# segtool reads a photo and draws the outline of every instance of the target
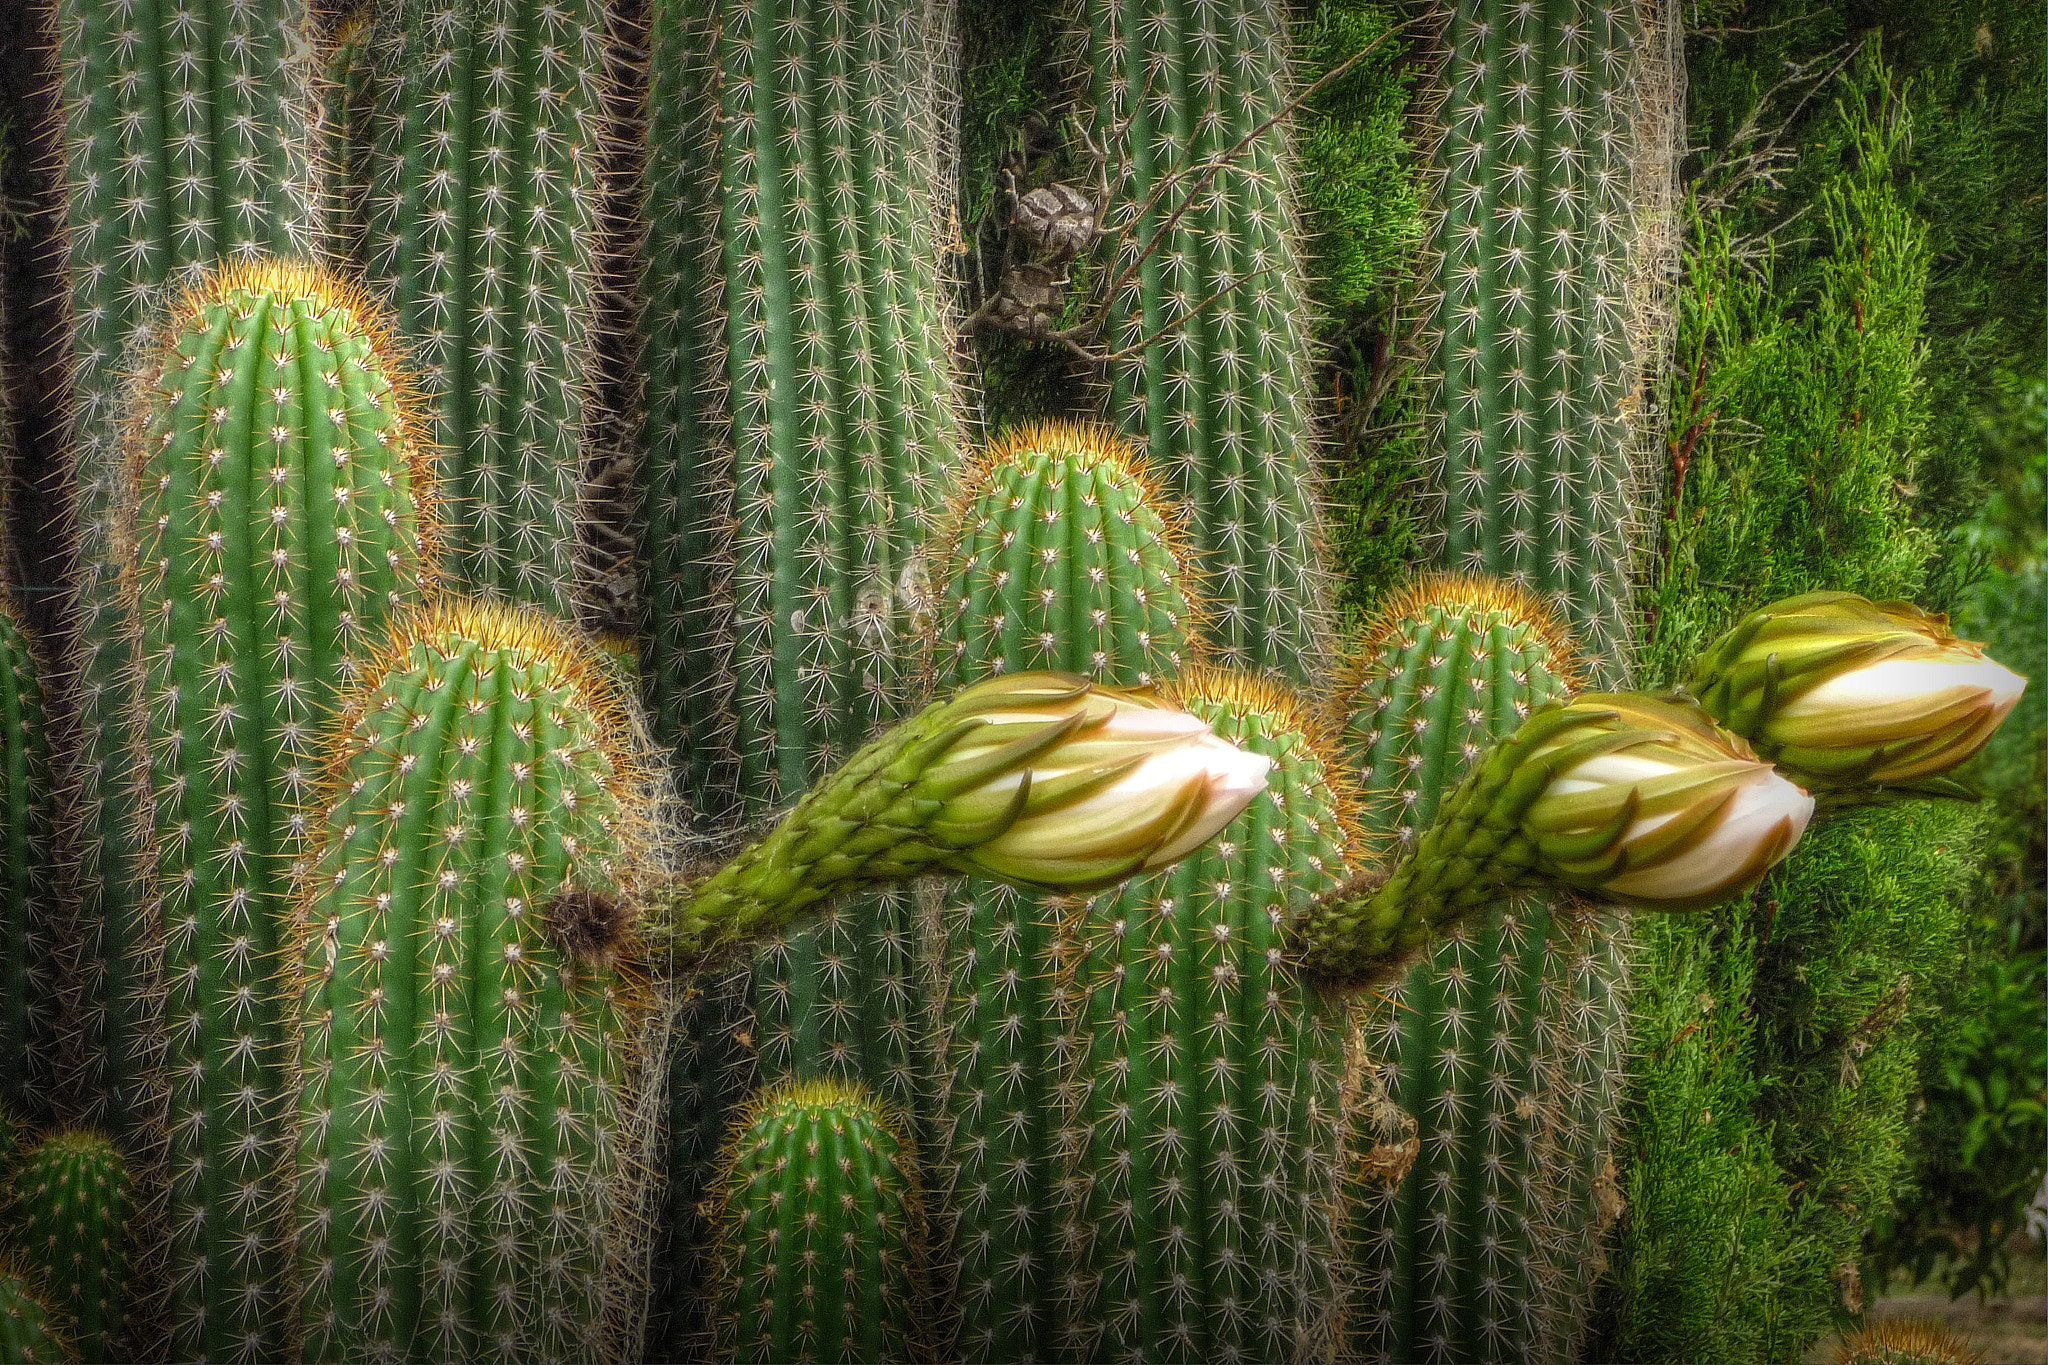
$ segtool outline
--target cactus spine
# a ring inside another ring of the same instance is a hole
[[[165,1048],[157,1085],[168,1149],[170,1314],[176,1349],[206,1356],[274,1356],[283,1342],[275,1234],[279,1030],[274,959],[290,907],[290,882],[321,772],[319,729],[391,609],[418,597],[426,571],[423,524],[428,477],[388,325],[360,291],[312,267],[268,261],[225,267],[183,300],[153,361],[131,461],[134,611],[141,628],[143,741],[161,930]]]
[[[1442,465],[1434,480],[1446,563],[1499,576],[1562,601],[1596,683],[1619,686],[1629,661],[1632,498],[1625,403],[1632,385],[1625,315],[1631,232],[1628,95],[1636,23],[1634,7],[1602,0],[1524,6],[1501,0],[1461,0],[1448,22],[1435,248],[1440,255],[1437,370],[1441,377]]]
[[[1340,884],[1358,840],[1350,785],[1337,752],[1284,687],[1262,679],[1199,670],[1172,686],[1177,700],[1227,739],[1277,760],[1267,788],[1218,838],[1168,871],[1132,882],[1076,915],[1072,990],[1079,1016],[1076,1070],[1061,1079],[1067,1105],[1062,1179],[1069,1200],[1064,1353],[1078,1359],[1292,1360],[1325,1356],[1335,1342],[1339,1099],[1345,1029],[1342,1008],[1321,998],[1287,961],[1287,922],[1296,898]]]
[[[48,1115],[57,1099],[60,1035],[66,1023],[59,1015],[59,929],[53,859],[52,767],[38,651],[11,603],[0,602],[0,743],[0,799],[5,805],[4,840],[0,840],[0,998],[0,1052],[13,1060],[0,1091],[5,1110],[18,1114]]]
[[[1122,686],[1174,675],[1194,649],[1180,513],[1153,487],[1130,445],[1101,428],[1048,424],[1013,432],[970,468],[954,505],[938,567],[936,686],[945,690],[999,672],[1038,667],[1069,670]],[[1056,1346],[1061,1278],[1056,1095],[1073,1046],[1073,1010],[1059,981],[1058,908],[1052,896],[972,878],[946,892],[946,1020],[941,1036],[938,1146],[947,1187],[943,1229],[949,1240],[954,1350],[969,1359],[1034,1359]]]
[[[124,711],[137,656],[118,581],[126,547],[119,539],[130,373],[149,346],[168,284],[196,282],[218,259],[310,253],[319,230],[309,131],[315,118],[307,77],[304,0],[237,0],[199,7],[173,0],[63,0],[56,6],[62,75],[73,401],[70,530],[74,558],[67,615],[65,720],[73,735],[63,780],[67,820],[76,829],[83,967],[85,1083],[78,1089],[120,1134],[140,1121],[143,1031],[129,1013],[139,995],[144,849],[135,832],[144,821],[129,775],[129,740]]]
[[[727,1146],[718,1199],[717,1356],[741,1362],[899,1362],[919,1358],[920,1205],[914,1153],[903,1132],[862,1088],[828,1080],[805,1080],[764,1090],[747,1106]]]
[[[1360,1019],[1375,1094],[1383,1094],[1403,1132],[1391,1132],[1387,1114],[1366,1112],[1359,1145],[1410,1142],[1411,1157],[1392,1173],[1363,1168],[1352,1178],[1348,1200],[1361,1294],[1351,1316],[1351,1350],[1372,1362],[1571,1359],[1603,1225],[1595,1187],[1611,1190],[1610,1160],[1621,1051],[1621,946],[1599,926],[1574,925],[1560,908],[1529,900],[1457,929],[1369,1002]],[[1569,694],[1578,681],[1579,661],[1555,614],[1533,594],[1502,582],[1463,576],[1424,575],[1385,603],[1363,641],[1356,673],[1341,696],[1347,742],[1371,800],[1363,821],[1394,858],[1429,825],[1439,802],[1494,739],[1515,729],[1532,706]]]
[[[80,1357],[62,1331],[59,1318],[39,1284],[9,1255],[0,1255],[0,1361],[7,1365],[42,1365],[46,1362],[78,1361]]]
[[[23,1157],[11,1180],[16,1241],[48,1290],[48,1301],[83,1360],[111,1360],[121,1330],[131,1192],[126,1162],[108,1139],[90,1131],[64,1131],[49,1136]]]
[[[410,616],[340,724],[335,786],[294,949],[297,1328],[307,1360],[611,1360],[629,1351],[613,1334],[630,1238],[637,1159],[623,1135],[640,998],[629,848],[645,837],[626,720],[603,662],[544,616],[455,600]]]
[[[451,506],[451,572],[469,589],[570,614],[575,577],[582,434],[599,233],[596,224],[608,17],[601,0],[401,0],[380,8],[368,80],[378,97],[367,229],[371,273],[388,287],[437,409],[435,432]]]
[[[1288,94],[1283,8],[1258,0],[1086,0],[1081,9],[1081,62],[1094,137],[1123,171],[1111,200],[1138,207],[1105,269],[1119,279],[1101,346],[1133,354],[1112,363],[1110,408],[1119,427],[1135,435],[1190,510],[1196,564],[1216,602],[1211,632],[1219,661],[1236,667],[1275,668],[1305,681],[1318,663],[1322,592],[1315,504],[1306,305],[1283,127],[1277,123]]]
[[[775,5],[735,0],[700,7],[662,0],[653,6],[647,335],[648,453],[644,461],[651,637],[644,667],[663,739],[677,746],[702,809],[787,802],[891,715],[907,682],[907,633],[920,625],[927,591],[914,551],[957,442],[934,214],[943,194],[941,64],[949,48],[949,6],[869,0],[811,0]]]

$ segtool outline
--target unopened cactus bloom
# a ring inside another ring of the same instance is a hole
[[[1575,722],[1532,750],[1523,763],[1554,765],[1566,754],[1591,753],[1553,777],[1520,821],[1535,843],[1535,871],[1551,880],[1640,906],[1683,910],[1715,904],[1753,885],[1795,845],[1813,815],[1814,798],[1755,757],[1749,746],[1687,702],[1622,694],[1588,694],[1560,711]]]
[[[1541,708],[1482,757],[1400,862],[1312,903],[1302,926],[1308,967],[1330,977],[1372,977],[1464,916],[1496,902],[1503,891],[1562,886],[1645,908],[1679,911],[1705,908],[1751,889],[1797,842],[1814,812],[1814,798],[1786,779],[1687,697],[1592,693]]]
[[[2023,693],[2027,680],[1986,655],[1981,644],[1955,637],[1945,618],[1901,601],[1876,602],[1851,594],[1827,591],[1786,599],[1756,611],[1703,652],[1688,684],[1709,712],[1823,800],[1842,805],[1883,799],[1889,795],[1968,795],[1945,775],[1980,751]]]
[[[861,750],[795,807],[770,833],[696,889],[678,889],[652,917],[655,932],[684,955],[772,930],[815,903],[858,886],[901,880],[929,871],[977,872],[1068,892],[1097,889],[1176,861],[1222,830],[1263,788],[1271,761],[1218,739],[1203,722],[1146,689],[1114,689],[1065,672],[1018,672],[976,683],[895,727]]]
[[[1014,745],[1058,735],[1029,765],[1017,765],[952,799],[935,833],[1016,811],[1006,832],[964,850],[952,865],[1024,883],[1084,891],[1175,863],[1219,833],[1264,787],[1272,761],[1218,738],[1205,722],[1150,693],[1092,685],[1078,693],[1073,675],[1026,672],[1007,679],[1015,703],[981,717],[982,725],[955,744],[934,779],[958,764],[973,765]]]

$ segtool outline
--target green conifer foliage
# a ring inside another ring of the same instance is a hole
[[[1451,14],[1441,43],[1445,52],[1434,246],[1440,258],[1436,370],[1441,376],[1442,463],[1432,476],[1446,564],[1499,576],[1562,601],[1596,683],[1618,684],[1630,662],[1632,494],[1623,403],[1632,383],[1625,311],[1630,245],[1629,84],[1637,22],[1634,7],[1608,0],[1533,5],[1497,0],[1463,0]]]
[[[1339,1099],[1345,1032],[1344,1011],[1302,980],[1287,961],[1287,915],[1301,897],[1339,884],[1358,845],[1351,790],[1338,755],[1284,686],[1243,675],[1197,670],[1173,685],[1174,698],[1228,739],[1277,762],[1266,789],[1219,837],[1169,870],[1134,881],[1075,912],[1070,973],[1076,1043],[1058,1088],[1062,1252],[1060,1352],[1073,1359],[1288,1360],[1321,1358],[1335,1346]]]
[[[396,0],[379,8],[366,78],[376,100],[366,213],[370,276],[389,292],[437,413],[433,434],[450,500],[450,573],[468,589],[571,614],[581,468],[599,232],[596,223],[609,15],[601,0]]]
[[[541,614],[452,599],[407,619],[338,726],[333,802],[324,815],[291,961],[297,1337],[306,1360],[609,1360],[627,1352],[619,1334],[642,1242],[634,1221],[642,1159],[626,1136],[641,996],[632,860],[645,837],[628,725],[601,659]]]
[[[1060,979],[1059,905],[1054,897],[974,878],[946,889],[946,1018],[939,1036],[937,1117],[932,1148],[946,1195],[939,1212],[950,1256],[953,1348],[971,1359],[1034,1359],[1054,1352],[1065,1267],[1061,1252],[1057,1093],[1073,1062],[1073,1010]],[[1136,685],[1174,676],[1199,645],[1190,635],[1200,608],[1190,602],[1179,512],[1152,487],[1133,449],[1104,429],[1053,423],[1016,429],[969,470],[953,508],[944,548],[937,556],[935,684],[942,691],[1001,672],[1044,667],[1076,672],[1115,685]]]
[[[1319,562],[1305,291],[1282,111],[1288,95],[1284,8],[1253,0],[1089,0],[1080,7],[1075,59],[1090,136],[1120,173],[1110,187],[1112,203],[1134,206],[1099,270],[1111,277],[1110,313],[1097,345],[1119,357],[1109,367],[1109,408],[1118,427],[1138,439],[1154,470],[1187,505],[1196,563],[1216,612],[1209,628],[1219,663],[1277,670],[1304,680],[1317,668],[1324,583]]]
[[[718,1190],[717,1358],[740,1362],[902,1362],[921,1358],[921,1224],[915,1151],[885,1110],[860,1088],[813,1079],[764,1090],[746,1107],[727,1146]]]
[[[643,666],[660,737],[677,747],[697,809],[710,812],[788,802],[895,711],[909,678],[907,645],[929,593],[915,553],[957,444],[940,272],[938,207],[944,202],[943,89],[950,7],[870,0],[731,1],[703,7],[665,0],[653,5],[644,373],[649,406],[643,474],[651,640]]]
[[[0,602],[0,731],[0,800],[6,817],[0,828],[0,1051],[13,1060],[0,1084],[0,1099],[11,1113],[47,1116],[57,1106],[62,1037],[68,1025],[61,1008],[59,940],[66,930],[57,903],[53,774],[39,650],[11,602]]]
[[[431,494],[413,406],[386,321],[361,291],[311,267],[267,261],[226,267],[185,298],[153,355],[132,451],[133,588],[142,659],[137,757],[147,779],[157,905],[150,943],[161,953],[163,1000],[114,1002],[127,1010],[160,1009],[165,1049],[151,1078],[165,1145],[157,1178],[170,1182],[169,1217],[156,1224],[170,1271],[168,1315],[177,1351],[209,1356],[273,1358],[283,1345],[282,1265],[275,1234],[280,1044],[275,956],[290,915],[291,883],[324,764],[320,734],[340,687],[353,682],[392,609],[418,599],[429,572],[425,502]]]
[[[133,1201],[126,1161],[106,1137],[89,1131],[67,1130],[52,1134],[23,1155],[12,1176],[13,1238],[24,1261],[35,1266],[56,1318],[84,1361],[114,1360],[122,1326],[129,1245],[127,1228]]]
[[[78,916],[84,936],[80,1046],[88,1069],[76,1091],[120,1133],[139,1120],[144,1031],[130,1025],[125,1006],[139,986],[144,853],[125,722],[126,680],[137,666],[133,623],[121,608],[119,523],[131,374],[151,343],[170,285],[195,283],[218,259],[250,260],[267,253],[307,256],[316,246],[319,222],[309,132],[316,118],[304,57],[305,0],[232,0],[200,6],[185,0],[62,0],[55,8],[64,105],[63,149],[73,397],[69,486],[72,555],[64,707],[74,738],[62,777],[68,821],[78,830]]]
[[[1356,1112],[1376,1152],[1346,1173],[1358,1286],[1349,1314],[1351,1347],[1362,1360],[1403,1362],[1573,1358],[1610,1207],[1615,1119],[1625,1038],[1621,1010],[1624,952],[1610,925],[1576,922],[1566,907],[1531,897],[1475,920],[1426,950],[1403,977],[1369,997],[1359,1015],[1373,1093],[1394,1113]],[[1427,574],[1385,602],[1360,644],[1355,674],[1339,697],[1349,748],[1368,796],[1363,825],[1393,859],[1430,824],[1440,800],[1494,740],[1513,731],[1532,707],[1570,694],[1579,682],[1580,661],[1559,620],[1535,595],[1495,579]]]

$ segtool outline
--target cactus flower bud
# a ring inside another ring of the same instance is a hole
[[[1523,765],[1542,765],[1555,773],[1520,820],[1535,849],[1534,870],[1549,880],[1643,907],[1682,910],[1712,905],[1752,887],[1796,844],[1813,814],[1814,799],[1754,755],[1749,746],[1688,701],[1623,694],[1588,694],[1560,709],[1573,722],[1527,752]]]
[[[1688,698],[1596,693],[1543,707],[1481,758],[1401,861],[1313,902],[1302,926],[1308,967],[1329,977],[1367,979],[1507,890],[1561,885],[1640,907],[1679,911],[1704,908],[1751,889],[1800,838],[1814,810],[1813,798],[1780,775]]]
[[[975,765],[1030,736],[1058,736],[1028,764],[1018,764],[951,800],[934,833],[978,826],[993,815],[1014,813],[1005,832],[961,850],[949,865],[1018,882],[1079,891],[1113,884],[1127,876],[1172,865],[1214,836],[1264,788],[1271,761],[1216,737],[1205,722],[1149,693],[1091,685],[1079,692],[1080,678],[1061,674],[1025,672],[980,685],[1005,698],[1003,709],[981,714],[981,728],[962,737],[931,777],[942,782],[953,765]]]
[[[1787,599],[1757,610],[1704,651],[1688,684],[1710,713],[1825,802],[1841,805],[1920,795],[1971,796],[1969,790],[1943,776],[1978,752],[2017,702],[2027,680],[1985,655],[1982,645],[1953,636],[1945,619],[1904,602],[1876,602],[1851,594],[1826,591]]]
[[[794,808],[769,834],[696,889],[675,888],[649,915],[652,932],[685,955],[775,928],[815,903],[845,890],[941,870],[978,873],[1061,890],[1093,890],[1175,862],[1219,832],[1263,789],[1271,761],[1217,738],[1205,723],[1145,689],[1114,689],[1065,673],[1019,672],[976,683],[899,725],[860,751]]]

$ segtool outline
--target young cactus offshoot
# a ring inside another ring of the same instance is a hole
[[[322,846],[308,878],[293,961],[297,1328],[306,1360],[611,1359],[621,1350],[608,1334],[629,1279],[614,1254],[630,1258],[640,1161],[623,1132],[642,997],[631,851],[646,837],[628,723],[603,660],[542,614],[453,601],[409,616],[339,725],[333,798],[321,821]]]
[[[85,1361],[114,1360],[123,1318],[131,1192],[127,1164],[113,1143],[99,1133],[63,1130],[48,1137],[21,1157],[11,1181],[15,1241],[25,1262],[36,1267],[49,1295],[49,1303]]]
[[[759,1093],[734,1126],[717,1192],[714,1336],[718,1358],[742,1362],[902,1362],[919,1358],[921,1221],[915,1154],[891,1116],[857,1085],[811,1078]]]

